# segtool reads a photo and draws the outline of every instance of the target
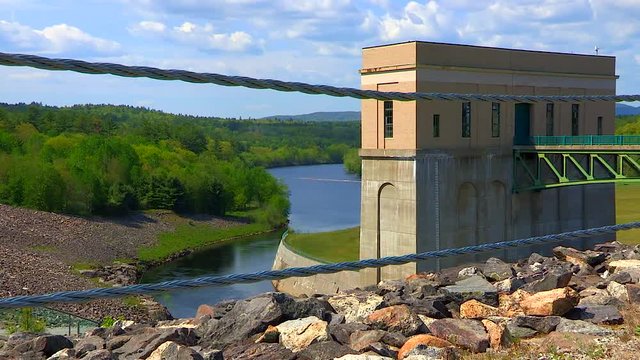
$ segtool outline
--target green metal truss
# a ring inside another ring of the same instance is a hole
[[[565,186],[619,182],[640,182],[640,147],[636,149],[572,149],[568,146],[561,149],[542,149],[530,148],[514,149],[513,166],[513,191],[517,192],[541,190]]]

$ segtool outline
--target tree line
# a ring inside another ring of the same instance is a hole
[[[287,189],[266,171],[264,167],[341,162],[345,153],[359,144],[359,123],[328,123],[281,122],[269,120],[242,120],[176,115],[137,107],[104,105],[87,105],[59,108],[34,104],[0,104],[0,202],[42,210],[84,215],[95,214],[116,215],[139,209],[169,209],[182,212],[222,215],[230,211],[260,208],[260,220],[275,224],[286,222],[289,207]]]

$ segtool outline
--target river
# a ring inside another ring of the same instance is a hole
[[[288,167],[269,169],[270,173],[284,182],[289,189],[291,202],[290,227],[298,232],[316,232],[327,231],[358,226],[360,221],[360,183],[357,177],[346,173],[341,164]],[[281,233],[271,233],[222,244],[210,248],[148,270],[142,277],[141,282],[146,283],[189,278],[207,275],[220,275],[251,272],[271,269],[280,238]],[[154,298],[167,307],[174,317],[193,317],[199,304],[213,304],[226,299],[238,299],[273,290],[270,280],[257,283],[192,289],[164,292]]]

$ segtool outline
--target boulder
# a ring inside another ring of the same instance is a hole
[[[336,360],[394,360],[393,358],[389,357],[382,356],[375,354],[348,354],[350,355],[345,355],[339,358],[333,359]]]
[[[41,352],[47,357],[49,357],[61,350],[67,348],[73,348],[74,346],[70,340],[64,336],[60,335],[43,335],[45,336],[40,336],[32,340],[32,350],[36,352]]]
[[[84,360],[109,360],[116,359],[116,358],[112,356],[111,352],[105,349],[101,350],[95,350],[88,353],[81,359]]]
[[[505,333],[505,326],[486,319],[481,320],[481,321],[487,332],[489,336],[490,347],[493,349],[501,349],[506,342]]]
[[[413,300],[406,303],[411,309],[414,313],[419,314],[433,318],[444,318],[451,317],[451,313],[447,305],[452,301],[443,296],[426,296],[421,299],[411,299]]]
[[[459,281],[452,285],[441,288],[445,294],[449,295],[459,304],[469,300],[474,299],[486,304],[494,306],[498,306],[498,297],[496,288],[492,286],[489,282],[482,277],[475,275]]]
[[[270,343],[277,343],[279,340],[279,336],[280,334],[276,326],[269,325],[265,331],[259,338],[255,340],[255,343],[259,343],[263,342]]]
[[[439,319],[429,325],[429,329],[432,334],[442,339],[445,339],[454,344],[462,347],[474,353],[484,352],[489,346],[489,337],[484,327],[480,321],[465,319]]]
[[[362,352],[367,350],[371,344],[376,343],[381,341],[384,336],[387,332],[382,330],[365,330],[363,331],[356,331],[351,334],[350,338],[349,347],[353,349],[358,352]]]
[[[323,342],[317,342],[312,344],[297,354],[297,360],[330,360],[341,357],[348,354],[355,354],[356,352],[350,348],[333,341],[327,341]]]
[[[611,281],[607,286],[607,290],[610,295],[619,301],[623,303],[628,303],[630,299],[628,294],[627,287],[614,281]]]
[[[518,277],[514,277],[498,281],[493,284],[499,293],[505,293],[509,294],[519,289],[526,284],[525,283],[524,280]]]
[[[556,328],[556,331],[562,333],[564,332],[569,333],[576,333],[595,336],[608,336],[615,335],[616,331],[606,328],[581,320],[572,320],[561,318],[560,322]]]
[[[532,337],[537,335],[539,333],[535,330],[527,327],[518,326],[512,321],[507,321],[505,329],[506,335],[510,340],[517,339],[524,339]]]
[[[630,303],[635,304],[640,304],[640,285],[636,284],[628,284],[626,285],[625,286],[627,291],[627,295]]]
[[[415,348],[419,346],[442,348],[453,346],[451,343],[438,337],[426,334],[419,334],[421,335],[416,335],[408,339],[404,345],[399,349],[397,356],[398,360],[402,360]]]
[[[585,305],[576,307],[564,315],[566,318],[574,320],[584,320],[595,324],[618,325],[624,322],[622,315],[615,306],[605,305]]]
[[[416,279],[407,282],[406,284],[404,293],[415,299],[421,299],[427,296],[434,296],[437,292],[436,284],[432,281],[424,279]]]
[[[114,357],[125,358],[146,358],[162,344],[168,341],[172,341],[185,346],[194,346],[197,341],[197,337],[193,329],[183,328],[168,329],[159,331],[151,328],[148,328],[136,335],[132,336],[127,343],[113,351]]]
[[[132,335],[120,335],[112,338],[107,341],[106,344],[105,348],[108,350],[112,351],[121,347],[129,341],[132,337]]]
[[[520,306],[526,315],[545,316],[549,316],[556,315],[561,316],[563,315],[579,303],[579,296],[577,292],[570,288],[562,288],[553,290],[545,291],[534,294],[526,298],[520,302]]]
[[[343,345],[350,345],[350,335],[359,330],[369,330],[370,328],[369,326],[361,323],[354,322],[352,323],[341,324],[333,325],[329,325],[329,333],[333,339]]]
[[[495,281],[503,281],[511,278],[515,274],[511,265],[497,258],[492,257],[487,260],[484,265],[482,272],[486,278]]]
[[[640,260],[636,259],[626,259],[622,260],[611,261],[609,264],[609,270],[611,273],[626,272],[630,275],[634,283],[640,283]]]
[[[500,316],[501,312],[499,308],[484,304],[474,299],[464,302],[460,307],[460,318],[477,319],[485,319],[492,316]]]
[[[520,304],[523,300],[531,296],[531,294],[521,289],[520,289],[511,294],[499,294],[499,304],[498,308],[500,309],[502,314],[507,317],[511,317],[524,314],[524,312],[521,307]]]
[[[623,304],[619,300],[610,295],[610,294],[607,290],[591,287],[580,292],[579,294],[581,298],[578,305],[612,305],[617,306]]]
[[[300,351],[315,342],[325,341],[329,340],[328,323],[314,316],[310,316],[305,318],[287,321],[276,326],[277,329],[280,334],[279,341],[285,347],[295,353]]]
[[[171,341],[168,341],[162,344],[147,357],[147,360],[162,360],[166,359],[179,360],[204,360],[204,358],[197,352],[190,348],[176,343]]]
[[[80,358],[80,356],[76,357],[76,353],[75,349],[70,348],[66,348],[57,352],[48,358],[46,359],[49,360],[68,360],[73,359]],[[0,358],[2,358],[2,355],[0,355]]]
[[[383,280],[378,283],[376,293],[380,295],[384,295],[384,294],[392,292],[401,293],[404,291],[406,283],[401,280]]]
[[[580,265],[585,264],[593,267],[605,261],[606,257],[606,254],[590,250],[582,251],[577,250],[573,248],[558,246],[553,249],[554,255],[560,260],[569,262],[575,265]]]
[[[454,347],[442,348],[420,345],[418,345],[409,352],[404,359],[407,360],[442,360],[457,359],[459,358],[456,353]]]
[[[421,320],[411,310],[407,305],[396,305],[377,310],[371,313],[364,322],[370,325],[374,328],[385,330],[392,332],[399,332],[406,336],[410,336],[416,334],[420,328],[422,324]]]
[[[634,281],[629,273],[624,271],[621,271],[616,273],[610,274],[606,278],[607,282],[614,281],[620,284],[626,284],[631,283]]]
[[[479,276],[484,277],[482,273],[477,267],[473,266],[474,267],[469,267],[461,269],[458,273],[457,275],[458,279],[463,279],[467,278],[471,276]]]
[[[223,353],[223,359],[236,359],[259,360],[292,360],[297,359],[297,355],[290,351],[290,350],[279,344],[268,343],[250,344],[240,342],[226,348]]]
[[[341,294],[333,296],[328,299],[329,303],[337,313],[344,315],[347,323],[354,322],[361,322],[374,311],[376,310],[383,300],[382,296],[364,292],[359,293]]]
[[[105,348],[105,340],[98,336],[90,336],[82,339],[75,345],[76,357],[81,358],[85,354],[91,351],[103,349]]]
[[[571,280],[573,274],[570,268],[563,266],[555,266],[546,273],[539,279],[529,283],[523,286],[522,289],[530,293],[534,293],[566,287]]]
[[[511,321],[515,326],[529,328],[541,333],[547,334],[555,329],[559,323],[562,317],[556,316],[515,316]]]
[[[201,351],[202,357],[203,355],[204,360],[224,360],[223,352],[221,350],[215,349],[207,349],[209,350],[205,350]]]

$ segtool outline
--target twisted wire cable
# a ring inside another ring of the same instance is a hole
[[[212,73],[200,73],[182,70],[164,69],[142,66],[132,66],[110,63],[96,63],[70,59],[56,59],[32,55],[0,53],[0,65],[11,66],[23,66],[55,71],[72,71],[87,74],[109,74],[118,76],[135,78],[144,77],[159,80],[177,80],[192,83],[208,83],[225,86],[245,87],[255,89],[268,89],[285,92],[297,92],[316,95],[326,95],[336,97],[349,97],[357,99],[364,99],[410,101],[420,100],[437,101],[484,101],[517,102],[629,102],[640,101],[640,95],[579,95],[549,96],[489,94],[422,93],[385,92],[344,87],[337,87],[326,85],[315,85],[297,82],[289,82],[271,79],[261,79],[239,76],[231,76]]]
[[[562,241],[571,241],[593,236],[609,234],[620,231],[640,228],[640,222],[633,222],[624,224],[606,226],[514,240],[418,253],[405,255],[330,264],[324,264],[306,267],[297,267],[280,270],[272,270],[241,274],[234,274],[218,276],[208,276],[191,279],[174,280],[151,284],[141,284],[112,288],[99,288],[75,291],[64,291],[41,295],[33,295],[9,297],[0,299],[0,308],[12,308],[19,307],[40,306],[51,303],[83,302],[95,299],[147,294],[171,290],[256,282],[266,280],[277,280],[293,277],[306,277],[318,274],[326,274],[344,271],[354,271],[367,268],[377,268],[389,265],[398,265],[435,258],[443,258],[467,254],[484,252],[514,247]]]

